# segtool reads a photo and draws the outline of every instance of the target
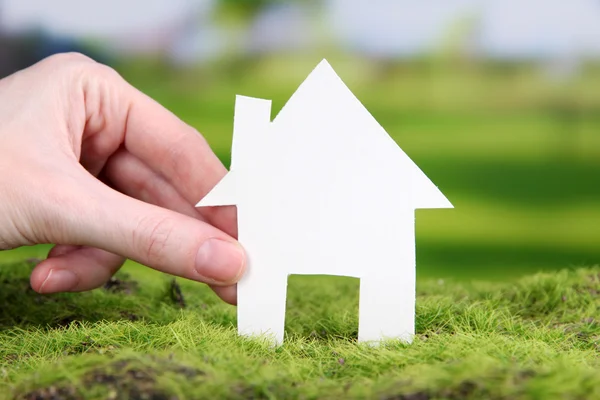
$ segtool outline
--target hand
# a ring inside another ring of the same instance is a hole
[[[41,293],[89,290],[103,285],[122,266],[125,257],[170,274],[210,284],[221,298],[233,305],[236,301],[235,284],[245,269],[244,251],[233,237],[237,236],[235,208],[197,209],[193,207],[227,172],[201,135],[158,104],[128,84],[113,70],[78,54],[64,54],[50,57],[33,66],[0,81],[0,250],[43,243],[57,244],[46,259],[37,265],[31,276],[32,288]]]

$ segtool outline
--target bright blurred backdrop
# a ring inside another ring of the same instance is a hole
[[[584,0],[362,0],[249,1],[237,0],[112,0],[94,1],[58,0],[0,0],[0,75],[5,76],[48,55],[65,51],[80,51],[117,69],[126,79],[202,132],[224,163],[228,166],[235,94],[272,99],[276,113],[308,73],[322,58],[327,58],[343,79],[395,140],[453,202],[455,210],[421,210],[417,212],[417,257],[419,277],[508,278],[530,272],[599,263],[600,253],[600,1]],[[28,248],[5,256],[34,252]]]

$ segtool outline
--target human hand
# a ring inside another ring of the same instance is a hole
[[[237,234],[235,209],[228,207],[197,210],[194,206],[227,172],[201,135],[158,104],[128,84],[113,70],[78,54],[56,55],[0,81],[0,250],[42,243],[56,244],[46,259],[37,265],[31,276],[32,288],[41,293],[89,290],[103,285],[122,266],[125,257],[170,274],[210,284],[221,298],[233,305],[236,301],[235,284],[245,269],[245,257],[242,247],[233,239]]]

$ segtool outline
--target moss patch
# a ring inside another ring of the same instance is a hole
[[[116,276],[118,290],[99,289],[91,292],[42,296],[28,288],[27,278],[34,264],[25,262],[0,267],[1,299],[5,305],[0,312],[0,398],[37,399],[147,399],[228,398],[232,399],[279,398],[318,398],[447,399],[600,398],[599,358],[600,330],[597,314],[600,303],[600,268],[590,268],[535,275],[510,283],[462,283],[434,280],[418,282],[417,334],[412,345],[392,341],[375,348],[356,344],[358,284],[353,279],[326,277],[290,277],[285,343],[281,348],[272,348],[265,342],[237,337],[235,326],[235,308],[222,303],[207,287],[190,281],[178,280],[132,265]]]

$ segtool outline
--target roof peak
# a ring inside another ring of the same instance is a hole
[[[331,98],[349,98],[347,97],[356,98],[352,92],[343,81],[331,65],[326,59],[322,59],[304,79],[276,116],[273,122],[281,119],[292,110],[301,109],[307,104],[313,103],[315,101],[323,100],[324,97]]]

